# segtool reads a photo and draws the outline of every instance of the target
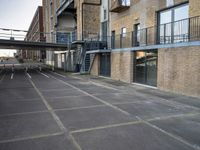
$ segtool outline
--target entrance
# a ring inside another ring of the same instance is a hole
[[[101,53],[100,56],[100,75],[110,77],[110,71],[111,73],[110,69],[111,71],[110,57],[110,53]]]
[[[134,70],[135,74],[134,78],[136,83],[144,84],[152,86],[157,86],[157,50],[154,50],[150,51],[139,51],[135,53],[135,66]]]

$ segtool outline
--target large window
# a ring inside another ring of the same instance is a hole
[[[159,29],[158,27],[159,35],[159,40],[161,44],[166,43],[176,43],[186,41],[188,40],[189,20],[188,22],[189,14],[189,8],[188,4],[184,4],[170,9],[159,12]]]
[[[136,84],[137,83],[146,84],[152,86],[156,86],[157,84],[157,50],[153,50],[151,51],[139,51],[135,53],[135,70],[134,68],[135,76],[134,75]]]

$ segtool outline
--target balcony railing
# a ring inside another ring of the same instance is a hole
[[[130,0],[113,0],[112,3],[110,11],[113,12],[119,13],[126,10],[130,8]]]
[[[112,49],[125,48],[137,47],[141,46],[160,45],[167,44],[171,44],[187,42],[196,41],[200,41],[200,16],[197,17],[189,18],[182,20],[178,21],[151,27],[142,29],[141,30],[129,32],[122,35],[109,36],[106,38],[108,47],[110,45]]]

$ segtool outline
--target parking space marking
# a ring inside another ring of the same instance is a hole
[[[43,95],[40,91],[36,86],[32,80],[30,78],[29,80],[30,82],[40,97],[47,108],[48,110],[51,114],[53,118],[59,127],[61,131],[65,133],[66,136],[67,134],[68,139],[71,140],[71,141],[78,150],[82,150],[81,149],[80,147],[71,134],[70,135],[60,119],[57,115],[53,109],[47,101]]]
[[[124,123],[114,124],[102,126],[91,128],[76,130],[74,131],[70,131],[71,134],[79,133],[93,131],[104,129],[112,128],[117,127],[125,126],[137,124],[142,123],[141,121],[134,121],[132,122],[128,122]]]
[[[14,77],[14,73],[12,73],[11,76],[11,81]]]
[[[56,132],[58,133],[49,134],[45,134],[33,136],[28,137],[18,138],[13,139],[5,140],[0,141],[0,144],[10,143],[13,142],[17,142],[21,141],[30,140],[41,138],[49,137],[62,135],[65,133],[63,132]]]
[[[64,78],[65,78],[67,77],[63,75],[56,72],[49,71],[52,72],[54,74],[55,74]]]
[[[26,73],[30,79],[32,78],[30,74],[28,73]]]
[[[155,125],[154,125],[151,123],[145,120],[144,120],[141,118],[137,116],[138,120],[139,120],[145,124],[157,130],[170,137],[188,146],[194,149],[200,150],[200,146],[199,148],[197,145],[194,145],[183,139],[183,138],[170,133],[162,129]]]
[[[142,119],[137,116],[136,116],[138,119],[138,121],[129,122],[116,124],[101,126],[96,127],[92,128],[89,128],[77,130],[71,131],[72,134],[77,133],[87,132],[92,131],[104,129],[118,127],[132,125],[142,123],[144,123],[144,121],[146,122],[150,122],[155,121],[168,119],[172,118],[185,117],[197,115],[199,115],[200,113],[188,113],[190,114],[185,114],[173,115],[165,117],[155,118],[148,119],[144,120]]]
[[[48,78],[51,78],[49,76],[37,70],[38,73]]]
[[[84,94],[89,96],[102,103],[118,111],[119,111],[124,114],[129,116],[131,115],[127,112],[123,110],[118,107],[111,104],[99,98],[94,96],[95,95],[92,95],[85,91],[80,89],[80,88],[77,87],[64,81],[57,78],[52,75],[51,76],[51,77],[60,82],[61,83],[62,83],[71,87],[77,90],[78,91],[83,93]]]

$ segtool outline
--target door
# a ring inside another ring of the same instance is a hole
[[[101,53],[100,56],[100,75],[109,77],[111,72],[110,70],[111,70],[110,55],[110,53]]]
[[[140,24],[135,24],[134,27],[134,45],[132,46],[139,46],[140,44]]]
[[[133,80],[137,83],[144,84],[152,86],[156,86],[157,84],[157,50],[154,50],[150,51],[139,51],[135,53],[135,66],[134,71],[135,69],[135,74],[134,76],[135,80]]]

